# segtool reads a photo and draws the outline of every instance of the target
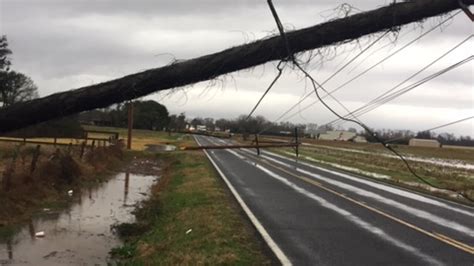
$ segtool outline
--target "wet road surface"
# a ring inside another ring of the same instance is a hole
[[[474,208],[399,188],[347,173],[323,168],[268,152],[264,152],[258,157],[255,150],[208,150],[207,154],[244,203],[267,233],[274,251],[283,263],[299,265],[474,265]],[[199,145],[229,145],[228,141],[211,137],[196,136]]]

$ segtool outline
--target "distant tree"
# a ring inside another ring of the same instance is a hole
[[[8,49],[8,43],[7,39],[5,35],[2,35],[0,38],[0,71],[9,71],[9,66],[10,68],[11,62],[9,56],[12,53],[10,49]]]
[[[322,125],[318,127],[318,131],[321,132],[331,131],[334,130],[334,126],[331,124],[325,124],[327,125]]]
[[[207,130],[214,131],[215,127],[214,120],[213,118],[204,118],[203,120],[203,124],[206,126]]]
[[[352,127],[351,127],[347,130],[350,132],[357,133],[357,129]]]
[[[169,116],[169,122],[167,126],[167,129],[170,131],[177,131],[177,115],[175,114]]]
[[[4,71],[0,73],[0,99],[1,107],[6,107],[18,102],[26,101],[38,97],[37,86],[34,84],[33,80],[23,74],[19,73],[15,71]]]
[[[32,80],[24,74],[14,71],[10,71],[11,61],[9,57],[13,52],[8,48],[8,43],[7,39],[5,35],[0,37],[0,108],[4,108],[18,102],[30,100],[38,96],[37,90],[38,90],[36,86]]]
[[[215,126],[219,128],[221,129],[219,130],[223,130],[223,131],[231,128],[231,124],[232,122],[226,119],[219,119],[215,121]]]
[[[308,123],[306,126],[306,133],[309,134],[317,135],[318,131],[318,125],[315,123]]]
[[[161,130],[166,127],[169,123],[169,114],[167,108],[157,102],[152,100],[146,101],[138,101],[134,102],[134,128],[141,129],[157,130]],[[127,108],[126,105],[123,109]]]
[[[49,138],[53,137],[62,138],[82,138],[84,135],[84,131],[79,122],[77,115],[70,116],[44,122],[4,134],[4,136],[22,138],[48,137]]]
[[[434,137],[430,131],[421,131],[417,133],[416,138],[423,139],[432,139]]]
[[[178,115],[177,118],[177,130],[180,131],[185,130],[186,126],[186,118],[185,113],[180,113],[179,117]]]
[[[198,125],[203,125],[203,119],[199,117],[195,117],[197,118],[192,119],[190,123],[193,127],[196,127]]]

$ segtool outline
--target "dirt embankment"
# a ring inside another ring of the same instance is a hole
[[[121,167],[124,157],[121,149],[115,146],[103,147],[88,147],[74,146],[58,148],[47,146],[38,147],[33,145],[10,145],[0,145],[0,227],[28,220],[36,211],[45,208],[56,208],[66,205],[70,200],[72,194],[76,194],[82,187],[99,182],[104,179],[111,170]],[[68,193],[71,189],[73,193]]]

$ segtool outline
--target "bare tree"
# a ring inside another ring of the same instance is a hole
[[[18,102],[21,102],[33,99],[38,97],[37,88],[32,79],[28,77],[21,73],[14,71],[2,71],[0,74],[0,108],[6,107]]]
[[[8,49],[8,44],[7,39],[5,35],[4,35],[0,37],[0,71],[2,72],[4,71],[8,71],[11,64],[11,62],[9,58],[9,55],[12,53],[10,49]]]
[[[33,81],[28,77],[23,74],[14,71],[10,71],[11,61],[9,57],[13,52],[8,48],[8,43],[7,39],[5,35],[0,37],[0,109],[11,105],[15,103],[30,100],[38,97],[37,88]]]

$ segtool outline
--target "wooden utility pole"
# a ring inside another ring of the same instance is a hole
[[[279,35],[243,45],[237,46],[215,53],[126,76],[115,80],[54,94],[41,98],[12,105],[0,110],[0,133],[7,132],[37,123],[85,111],[108,106],[112,104],[128,101],[155,92],[188,85],[215,78],[221,75],[257,66],[273,60],[280,60],[288,57],[288,52]],[[323,47],[354,40],[366,35],[399,27],[411,23],[459,9],[463,6],[467,13],[466,7],[474,5],[474,0],[412,0],[392,3],[386,6],[377,9],[330,21],[303,29],[287,32],[286,36],[293,53],[298,53]]]
[[[128,115],[128,128],[127,145],[127,149],[130,150],[131,150],[132,144],[132,139],[133,121],[133,102],[131,101],[127,103]]]

